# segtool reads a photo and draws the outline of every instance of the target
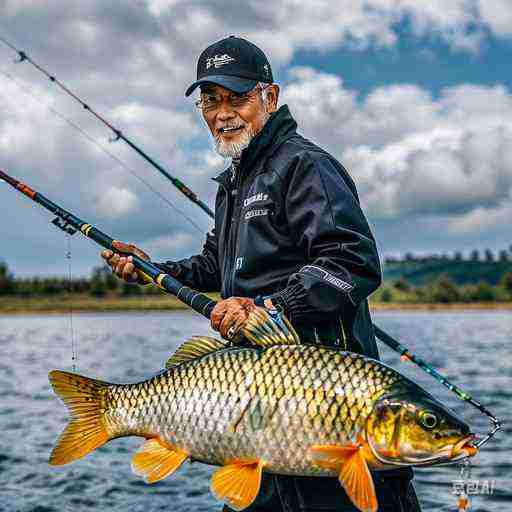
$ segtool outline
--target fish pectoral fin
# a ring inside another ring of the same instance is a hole
[[[392,448],[386,449],[379,449],[380,453],[381,456],[387,459],[397,459],[401,456],[401,452],[395,448],[393,446]]]
[[[354,444],[347,446],[341,446],[315,445],[311,449],[315,457],[315,464],[325,468],[337,471],[339,480],[353,504],[363,512],[376,512],[378,507],[375,489],[365,456],[365,446],[360,444]]]
[[[212,478],[211,489],[216,498],[225,503],[231,508],[237,511],[243,510],[253,502],[259,492],[264,464],[259,459],[246,459],[244,460],[235,460],[226,465],[215,472]]]
[[[165,366],[167,369],[187,361],[198,358],[224,348],[227,346],[224,342],[212,337],[201,336],[197,336],[191,338],[183,343],[168,360]]]
[[[188,454],[182,450],[169,445],[157,438],[146,440],[142,446],[134,455],[131,463],[132,471],[139,476],[143,477],[146,483],[153,483],[163,479],[178,469],[184,461],[188,458]]]
[[[321,467],[335,471],[339,471],[344,463],[358,451],[358,446],[356,445],[341,446],[333,445],[315,445],[310,448],[313,455],[315,464]]]

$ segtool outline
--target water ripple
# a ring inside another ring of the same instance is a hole
[[[61,467],[50,467],[47,462],[49,453],[66,422],[67,413],[48,387],[47,372],[55,368],[71,370],[71,343],[66,335],[69,319],[66,315],[0,317],[0,397],[0,512],[76,512],[89,509],[108,512],[203,511],[221,510],[208,490],[212,468],[200,464],[184,466],[177,474],[150,487],[132,474],[129,465],[131,455],[141,443],[135,439],[119,439],[72,465]],[[512,359],[509,354],[512,335],[512,315],[508,312],[443,313],[439,312],[383,312],[375,315],[375,322],[436,366],[456,383],[504,420],[506,426],[474,459],[472,478],[495,481],[495,494],[475,496],[472,500],[472,512],[505,512],[512,502],[512,425],[510,407],[512,395]],[[186,312],[131,314],[77,315],[74,320],[78,340],[79,372],[106,380],[124,382],[142,379],[158,371],[173,350],[192,334],[212,335],[207,322],[198,321],[198,317]],[[458,467],[446,467],[416,470],[415,485],[425,512],[453,512],[456,500],[452,492],[452,482],[458,478]],[[489,421],[413,366],[401,364],[395,354],[385,347],[381,351],[385,361],[430,390],[470,423],[475,431],[483,433],[489,429]]]

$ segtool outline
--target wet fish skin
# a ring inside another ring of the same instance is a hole
[[[212,492],[237,511],[247,507],[258,494],[262,471],[301,476],[338,476],[349,497],[360,510],[376,512],[378,505],[369,469],[385,470],[400,465],[427,465],[465,455],[472,456],[478,451],[470,443],[469,427],[419,386],[383,363],[361,355],[316,345],[302,345],[286,319],[274,321],[268,313],[255,312],[244,333],[258,348],[228,347],[213,338],[193,338],[180,347],[167,363],[168,369],[147,380],[132,384],[112,384],[61,371],[50,372],[50,382],[71,412],[71,420],[50,456],[51,465],[65,464],[82,457],[113,438],[135,434],[148,439],[132,459],[132,469],[150,483],[160,480],[177,469],[188,458],[222,466],[212,477]]]
[[[375,361],[353,353],[335,351],[326,347],[305,345],[271,347],[263,351],[247,348],[225,349],[170,369],[144,382],[128,385],[111,385],[107,388],[105,421],[110,436],[138,435],[145,437],[161,437],[171,445],[185,449],[194,459],[220,465],[231,459],[257,457],[266,460],[265,471],[299,475],[330,475],[334,473],[314,465],[309,450],[312,444],[344,444],[364,433],[365,422],[376,400],[403,379],[399,374]]]

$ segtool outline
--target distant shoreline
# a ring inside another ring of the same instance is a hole
[[[136,311],[145,312],[151,312],[181,310],[190,309],[175,298],[168,296],[151,296],[95,298],[90,296],[60,297],[51,298],[45,297],[31,298],[5,297],[0,297],[0,315],[22,314],[54,314],[85,313],[132,312]],[[464,303],[426,303],[422,304],[410,303],[398,303],[370,302],[371,311],[395,311],[399,310],[416,311],[439,311],[444,310],[448,311],[465,310],[512,310],[512,302],[486,302]],[[211,293],[211,299],[218,300],[219,296]]]

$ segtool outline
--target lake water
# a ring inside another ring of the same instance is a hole
[[[115,440],[83,459],[65,467],[51,467],[46,463],[53,444],[66,423],[66,409],[50,390],[46,375],[50,369],[71,370],[72,356],[69,316],[42,316],[0,316],[0,511],[18,512],[109,511],[113,512],[193,511],[219,510],[220,506],[209,493],[209,478],[214,468],[199,464],[186,464],[174,475],[154,485],[147,485],[130,472],[130,456],[142,441],[134,437]],[[494,487],[493,494],[480,494],[473,497],[471,511],[504,512],[512,509],[512,443],[511,439],[512,375],[512,314],[508,312],[382,312],[374,315],[375,323],[399,339],[485,405],[505,422],[504,429],[473,459],[472,478],[480,488],[487,482]],[[138,314],[74,315],[73,331],[78,354],[78,372],[109,381],[131,382],[141,379],[159,370],[170,353],[189,336],[195,334],[212,334],[206,321],[191,312]],[[416,471],[415,483],[424,511],[456,511],[452,482],[458,478],[458,466],[447,466]],[[488,420],[467,404],[463,403],[410,363],[401,363],[396,354],[383,347],[383,360],[419,382],[464,417],[478,433],[488,430]]]

